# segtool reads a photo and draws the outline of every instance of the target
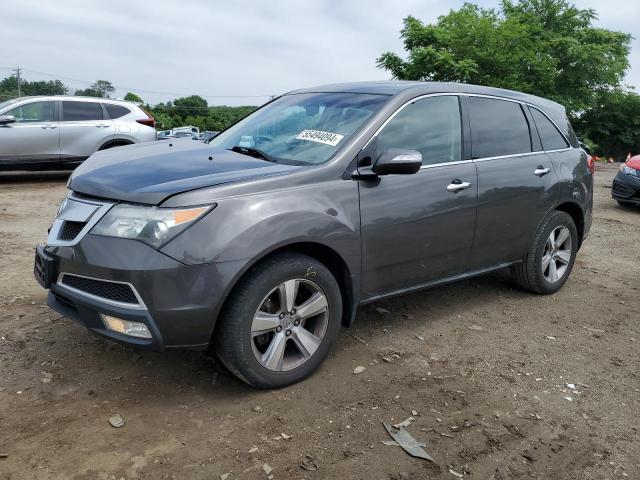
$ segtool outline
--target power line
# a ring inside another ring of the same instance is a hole
[[[128,90],[134,92],[162,95],[185,96],[194,95],[191,93],[186,93],[162,91],[158,91],[142,89],[131,87],[116,85],[112,85],[116,88],[123,90]],[[49,76],[53,78],[82,83],[90,85],[94,83],[90,81],[50,73],[26,68],[23,68],[22,70],[41,75]],[[266,95],[198,95],[204,98],[269,98],[274,96],[272,95]]]

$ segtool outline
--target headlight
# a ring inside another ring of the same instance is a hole
[[[56,214],[56,218],[59,217],[62,212],[66,206],[68,198],[69,193],[67,193],[60,204],[59,205]]]
[[[621,171],[625,174],[638,176],[638,170],[628,166],[628,165],[623,164],[621,167]]]
[[[119,204],[111,208],[107,214],[99,220],[90,233],[100,235],[139,240],[157,248],[176,236],[183,231],[209,211],[216,205],[180,209],[176,209]]]

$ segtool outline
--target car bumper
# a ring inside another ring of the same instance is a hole
[[[612,197],[617,200],[640,205],[640,177],[619,172],[613,180],[612,191]]]
[[[187,266],[139,241],[98,236],[89,234],[74,246],[39,246],[36,258],[36,278],[48,277],[43,286],[49,289],[48,305],[62,315],[83,324],[93,332],[118,342],[153,349],[181,348],[202,349],[209,345],[217,316],[232,283],[247,262],[239,261],[194,265]],[[151,333],[151,339],[130,336],[107,329],[100,314],[145,324]]]

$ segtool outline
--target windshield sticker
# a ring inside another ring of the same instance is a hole
[[[341,141],[344,136],[339,134],[315,130],[304,130],[299,133],[296,139],[301,140],[311,141],[328,145],[335,146]]]

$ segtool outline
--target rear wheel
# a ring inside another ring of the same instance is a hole
[[[511,267],[512,276],[516,284],[525,289],[539,294],[549,294],[558,291],[568,279],[574,263],[578,247],[578,236],[575,224],[571,216],[564,212],[554,211],[545,218],[539,228],[526,255],[522,262]]]
[[[331,272],[322,264],[313,258],[295,253],[284,253],[275,255],[261,262],[235,287],[226,304],[215,331],[214,346],[216,353],[227,368],[247,383],[260,388],[273,388],[282,387],[302,380],[312,373],[325,358],[338,331],[342,314],[342,305],[339,287]]]

